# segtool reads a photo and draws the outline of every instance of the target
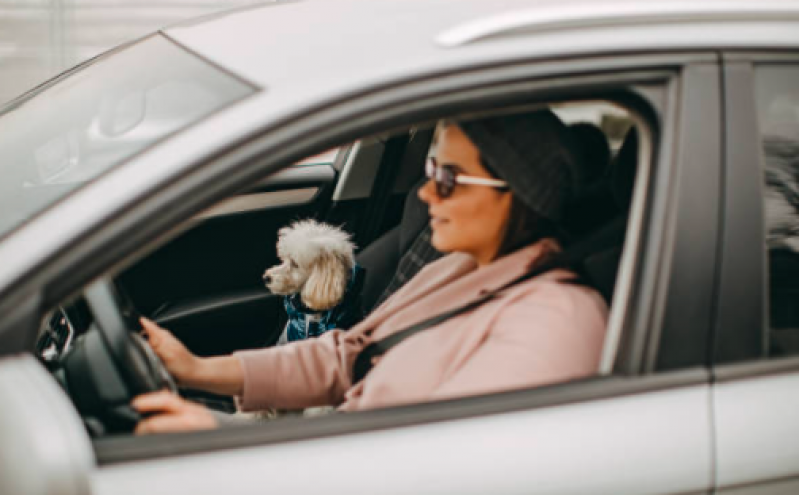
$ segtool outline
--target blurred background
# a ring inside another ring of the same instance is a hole
[[[140,37],[161,27],[186,19],[237,6],[260,3],[264,0],[0,0],[0,105],[66,69],[117,45]]]

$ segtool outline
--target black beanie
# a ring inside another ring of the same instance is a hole
[[[526,205],[543,217],[556,221],[561,220],[565,206],[573,193],[573,170],[575,159],[569,130],[551,110],[542,110],[530,113],[505,115],[475,120],[458,121],[457,124],[479,150],[483,161],[501,179],[507,182],[512,192]]]

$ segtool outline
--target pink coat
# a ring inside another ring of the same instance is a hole
[[[348,331],[332,330],[318,338],[278,347],[236,353],[244,370],[243,392],[238,402],[243,410],[257,410],[272,407],[293,409],[326,404],[340,405],[340,410],[357,410],[532,387],[596,374],[603,342],[607,317],[607,306],[599,294],[590,288],[562,282],[574,276],[566,270],[552,271],[511,287],[502,296],[426,330],[402,342],[385,354],[362,381],[353,386],[351,376],[354,361],[360,351],[373,340],[379,340],[401,329],[479,297],[484,291],[499,287],[524,273],[532,262],[556,247],[552,241],[544,240],[480,268],[469,255],[454,253],[430,264],[359,324]]]

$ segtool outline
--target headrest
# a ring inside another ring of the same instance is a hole
[[[575,169],[576,192],[578,196],[596,184],[604,178],[610,162],[611,150],[604,132],[594,124],[587,122],[580,122],[568,125],[573,135],[577,158]]]

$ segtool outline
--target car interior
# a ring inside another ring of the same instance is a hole
[[[398,268],[408,256],[422,261],[417,268],[442,256],[429,245],[427,209],[415,193],[424,182],[424,161],[434,148],[436,123],[432,121],[356,140],[300,161],[190,219],[177,235],[157,248],[146,251],[115,274],[93,284],[81,294],[53,309],[43,322],[35,352],[70,394],[92,437],[130,433],[138,418],[127,404],[134,393],[167,387],[221,412],[235,413],[233,399],[177,387],[142,338],[130,330],[139,328],[137,315],[147,316],[175,334],[192,352],[204,356],[226,354],[239,350],[274,346],[286,322],[282,296],[268,292],[261,277],[266,269],[277,264],[276,239],[278,230],[295,220],[313,218],[338,226],[350,233],[358,249],[356,261],[366,272],[361,294],[366,314],[387,298],[403,281],[397,279]],[[591,100],[552,104],[551,108],[571,127],[581,163],[576,173],[576,193],[563,226],[568,241],[563,250],[610,305],[624,245],[638,159],[639,130],[630,111],[614,102]],[[131,341],[124,346],[113,344],[115,338]]]

